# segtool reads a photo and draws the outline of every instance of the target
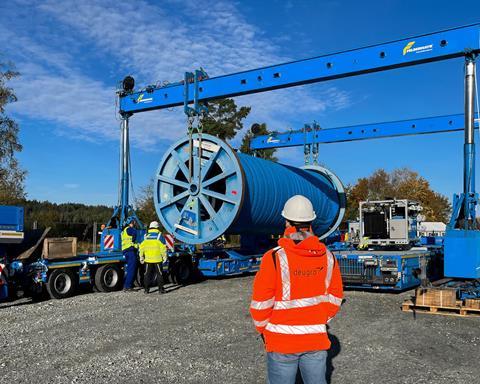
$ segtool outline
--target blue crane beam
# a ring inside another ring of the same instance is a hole
[[[199,101],[203,101],[249,94],[346,77],[460,57],[480,53],[480,24],[476,24],[376,45],[311,58],[202,80],[198,82]],[[184,88],[183,81],[160,87],[152,86],[140,91],[120,95],[120,113],[129,114],[184,105]],[[194,84],[189,84],[188,101],[193,103]]]
[[[264,135],[253,138],[250,143],[250,148],[254,150],[299,146],[313,144],[320,144],[333,143],[402,136],[448,132],[464,130],[465,121],[464,114],[456,114],[436,117],[405,120],[399,121],[360,125],[336,128],[324,129],[317,129],[311,128],[280,133],[274,132],[269,135]],[[475,127],[478,128],[478,122]]]

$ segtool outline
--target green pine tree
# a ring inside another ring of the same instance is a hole
[[[17,98],[12,88],[7,86],[7,82],[20,75],[11,63],[5,64],[0,62],[0,204],[18,204],[19,201],[25,198],[24,183],[26,172],[22,170],[15,155],[22,150],[22,146],[18,141],[19,126],[13,119],[6,115],[5,108],[7,104],[17,101]]]
[[[271,132],[267,129],[266,122],[261,124],[256,124],[255,134],[251,129],[246,132],[242,140],[241,145],[239,149],[241,153],[252,155],[255,153],[250,147],[250,143],[252,139],[258,136],[263,135],[269,135]],[[274,156],[276,149],[266,149],[257,151],[256,156],[266,160],[274,161],[275,162],[279,160]]]
[[[252,108],[243,106],[239,108],[238,107],[233,99],[229,99],[227,98],[208,102],[208,114],[202,117],[201,122],[202,128],[202,132],[208,134],[218,137],[223,140],[230,140],[235,137],[238,131],[243,128],[243,120],[247,117]]]

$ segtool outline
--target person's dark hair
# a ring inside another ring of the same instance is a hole
[[[296,222],[288,220],[287,220],[290,225],[295,227],[298,230],[296,231],[305,230],[309,230],[311,226],[312,222]]]

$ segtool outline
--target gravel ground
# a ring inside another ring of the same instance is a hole
[[[26,301],[0,305],[0,335],[2,354],[0,361],[0,383],[7,383],[196,383],[265,383],[265,361],[261,342],[255,333],[248,312],[249,299],[253,277],[248,276],[217,280],[211,280],[185,287],[171,287],[168,294],[161,296],[155,292],[147,296],[140,292],[100,294],[84,294],[69,299],[30,303]],[[332,383],[470,383],[478,383],[480,375],[480,319],[430,315],[414,315],[400,312],[400,304],[410,293],[400,295],[346,291],[346,301],[339,315],[331,323],[330,332],[334,347],[331,352]]]

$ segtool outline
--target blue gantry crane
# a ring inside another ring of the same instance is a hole
[[[168,151],[156,174],[155,204],[163,223],[187,244],[211,240],[211,234],[218,236],[232,228],[240,228],[246,232],[260,222],[264,228],[278,229],[281,225],[264,210],[273,199],[272,192],[260,183],[275,174],[294,175],[299,181],[295,188],[306,189],[305,180],[315,179],[325,196],[319,200],[329,219],[318,224],[325,235],[331,233],[340,222],[344,208],[343,188],[338,178],[328,170],[317,168],[305,171],[263,163],[261,159],[240,159],[216,138],[202,135],[201,128],[195,121],[206,109],[204,101],[261,92],[456,58],[465,58],[465,110],[462,114],[322,130],[316,123],[302,129],[255,138],[250,145],[255,150],[301,145],[316,153],[319,144],[387,137],[465,130],[463,193],[455,197],[453,213],[445,241],[445,274],[450,277],[475,279],[480,277],[480,235],[475,212],[478,201],[475,185],[474,99],[475,60],[480,51],[480,25],[476,24],[387,43],[211,78],[202,69],[187,73],[182,81],[164,86],[149,86],[140,90],[134,90],[134,78],[126,76],[119,94],[119,112],[122,119],[122,129],[119,201],[106,228],[102,231],[101,252],[76,256],[67,260],[29,259],[29,249],[25,259],[13,261],[3,255],[0,266],[1,294],[6,295],[7,280],[20,276],[25,289],[46,284],[53,297],[64,297],[72,294],[80,283],[92,283],[103,291],[115,290],[121,286],[123,258],[121,251],[121,229],[128,217],[136,217],[129,200],[129,119],[137,113],[183,105],[189,121],[188,138],[177,143],[181,151]],[[200,254],[181,250],[172,254],[179,281],[186,281],[191,273],[191,265],[194,261],[205,276],[215,276],[255,270],[258,266],[258,258],[228,250],[221,259],[215,247],[204,246]],[[248,189],[248,183],[257,183],[260,199],[252,206],[252,196],[230,187],[235,185]],[[3,236],[23,236],[23,228],[1,227]],[[23,221],[20,208],[16,207],[16,215],[1,225],[20,225]],[[255,169],[261,169],[266,178],[255,178]],[[254,236],[250,248],[258,247],[260,241]],[[169,175],[159,172],[170,167]],[[25,283],[24,276],[29,277],[29,283]],[[216,168],[214,176],[208,173]],[[172,200],[176,208],[170,209]]]
[[[315,123],[311,129],[279,133],[253,139],[250,147],[255,150],[301,145],[316,146],[321,143],[331,143],[367,139],[465,130],[464,161],[464,190],[454,201],[454,210],[445,241],[445,271],[447,276],[458,278],[480,278],[480,233],[477,225],[475,210],[478,200],[474,184],[475,145],[474,140],[475,119],[474,108],[474,92],[475,60],[480,52],[480,23],[371,46],[216,77],[209,78],[203,70],[187,73],[183,81],[162,86],[152,85],[140,90],[135,90],[133,80],[127,81],[120,96],[119,111],[126,124],[131,116],[137,113],[168,108],[183,105],[185,111],[190,118],[200,115],[204,111],[203,103],[217,99],[261,92],[400,68],[456,58],[464,58],[465,70],[465,114],[441,116],[332,129],[321,129]],[[192,174],[192,155],[195,145],[199,156],[198,164],[201,169],[203,162],[202,158],[201,129],[195,134],[190,126],[189,145],[190,160],[177,157],[173,162],[183,169],[187,160],[190,167],[183,172]],[[171,199],[180,196],[186,204],[192,204],[202,187],[201,183],[192,187],[191,180],[176,180],[184,183],[182,188],[166,198]],[[162,219],[163,196],[155,195],[157,211]],[[178,224],[185,219],[182,215],[186,210],[184,205],[173,215]],[[157,176],[156,183],[158,192],[163,184],[169,182]],[[228,232],[228,225],[224,223],[223,232]],[[216,213],[211,211],[207,219]]]

